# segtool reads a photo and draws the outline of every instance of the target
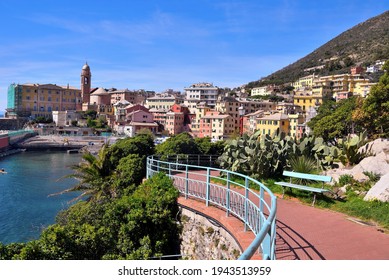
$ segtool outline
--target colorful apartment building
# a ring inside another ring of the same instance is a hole
[[[364,98],[369,94],[371,89],[376,83],[372,83],[368,81],[363,81],[365,82],[358,82],[355,86],[354,90],[353,95],[358,95]]]
[[[258,110],[258,111],[244,115],[243,118],[243,129],[242,133],[251,135],[252,134],[257,130],[257,118],[261,117],[264,115],[264,111],[262,110]]]
[[[153,114],[143,108],[139,108],[139,110],[135,110],[135,109],[126,115],[126,123],[123,128],[123,133],[131,137],[135,136],[137,132],[142,129],[146,129],[150,130],[155,135],[158,131],[158,124],[154,121]]]
[[[279,87],[275,85],[269,85],[265,86],[252,88],[251,92],[251,96],[265,96],[269,95],[278,90],[279,90]]]
[[[190,132],[190,125],[192,118],[189,116],[191,115],[189,109],[185,106],[177,104],[174,104],[171,108],[166,114],[166,119],[165,130],[167,130],[168,131],[170,135],[175,135],[184,132]]]
[[[234,97],[226,97],[220,97],[216,104],[216,110],[222,113],[222,114],[226,114],[230,115],[235,126],[235,130],[239,130],[240,127],[241,117],[239,110],[241,108],[243,112],[243,116],[255,112],[259,110],[266,111],[276,110],[276,103],[268,101],[262,101],[246,99],[238,99]]]
[[[359,84],[363,85],[367,83],[370,83],[370,80],[365,78],[360,74],[337,74],[339,75],[324,76],[319,78],[319,81],[326,81],[330,83],[331,85],[332,93],[334,98],[336,98],[338,92],[347,92],[354,93],[355,89],[357,88]]]
[[[323,102],[323,96],[319,95],[314,95],[310,92],[296,92],[294,96],[293,101],[294,105],[299,106],[304,114],[305,114],[312,108],[316,108],[320,106]]]
[[[81,104],[81,90],[68,85],[66,86],[60,86],[53,84],[31,84],[28,83],[24,84],[12,84],[8,87],[7,106],[7,117],[41,117],[52,118],[52,112],[55,111],[76,110],[77,104]]]
[[[257,118],[257,130],[259,130],[263,135],[267,134],[272,136],[278,134],[282,132],[288,135],[289,134],[290,124],[288,116],[287,114],[276,112],[277,113],[269,112],[265,112],[263,116]]]
[[[147,96],[149,95],[148,92],[142,90],[136,91],[135,90],[131,91],[127,89],[123,89],[119,90],[114,88],[108,90],[111,99],[110,104],[114,104],[119,101],[124,100],[125,100],[133,104],[144,104]]]
[[[207,106],[211,108],[215,108],[217,99],[218,97],[219,89],[211,83],[195,83],[197,84],[192,84],[191,86],[184,88],[185,95],[187,100],[191,100],[192,102],[197,100],[197,102],[205,102]]]
[[[168,111],[175,104],[182,104],[184,99],[180,96],[175,95],[171,94],[164,93],[162,94],[158,94],[152,97],[147,98],[145,104],[146,102],[146,107],[150,109],[164,110]]]
[[[224,114],[214,110],[211,110],[206,112],[204,116],[200,120],[200,126],[199,131],[197,137],[209,137],[215,140],[222,140],[227,138],[236,132],[236,127],[230,115]]]
[[[289,122],[289,126],[290,124],[288,135],[289,135],[297,139],[300,139],[302,135],[299,131],[299,126],[301,126],[305,121],[305,119],[303,115],[298,113],[294,114],[288,114]]]
[[[306,76],[300,78],[296,81],[291,84],[291,86],[293,86],[296,91],[303,90],[307,90],[311,89],[314,83],[314,80],[318,77],[314,74]]]

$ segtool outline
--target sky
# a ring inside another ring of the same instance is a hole
[[[234,88],[268,75],[300,59],[343,32],[364,21],[388,10],[389,4],[386,0],[330,0],[324,1],[304,0],[242,0],[238,1],[220,0],[93,0],[59,0],[55,1],[37,0],[0,0],[0,112],[6,108],[8,86],[13,83],[30,83],[68,85],[80,88],[81,67],[87,62],[92,71],[92,87],[142,89],[161,92],[167,89],[182,91],[186,87],[199,82],[212,82],[215,86]]]

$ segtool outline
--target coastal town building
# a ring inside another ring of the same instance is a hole
[[[261,131],[261,134],[266,135],[264,134],[270,135],[272,136],[283,132],[284,133],[288,135],[289,133],[290,125],[288,115],[284,114],[285,113],[273,112],[265,112],[263,116],[257,118],[257,130]]]
[[[213,140],[223,140],[227,138],[232,135],[235,131],[235,125],[233,121],[231,116],[227,114],[223,114],[217,111],[213,110],[209,110],[200,120],[200,125],[198,135],[198,137],[209,137]]]
[[[28,83],[24,84],[12,84],[8,87],[7,104],[7,117],[30,117],[34,118],[39,117],[52,118],[52,112],[55,111],[76,110],[78,104],[81,104],[81,91],[74,87],[68,86],[61,86],[54,84],[35,84]]]
[[[244,115],[249,114],[255,112],[259,110],[267,111],[276,110],[276,103],[268,101],[261,101],[249,99],[239,99],[232,97],[227,96],[225,97],[219,97],[216,106],[216,110],[222,113],[222,114],[226,114],[230,115],[235,126],[234,130],[239,130],[242,115],[240,115],[239,108],[243,109]]]
[[[53,111],[52,114],[53,121],[58,127],[73,126],[74,123],[78,123],[78,120],[81,119],[80,113],[75,110],[67,110],[63,111]]]
[[[293,101],[294,101],[294,105],[299,106],[304,114],[305,114],[312,108],[318,108],[323,102],[323,96],[319,95],[315,95],[308,91],[304,91],[300,92],[295,93]]]
[[[297,139],[299,139],[302,137],[302,133],[299,131],[299,127],[304,123],[305,119],[303,114],[297,113],[293,113],[295,114],[288,114],[289,122],[289,130],[288,135],[289,135]]]
[[[197,100],[197,102],[204,101],[208,107],[209,106],[211,108],[215,108],[218,95],[219,89],[211,83],[197,83],[183,89],[187,100]]]
[[[168,110],[175,104],[182,104],[184,100],[181,96],[179,96],[172,94],[164,93],[160,93],[162,94],[156,94],[155,96],[147,98],[145,102],[147,108],[152,109],[164,110]]]
[[[279,91],[280,90],[279,87],[273,84],[274,85],[269,85],[265,86],[252,88],[251,92],[251,96],[266,96]]]
[[[143,129],[150,130],[155,135],[158,131],[158,124],[154,120],[153,114],[148,111],[148,109],[142,106],[143,107],[136,107],[131,110],[126,116],[126,122],[124,126],[117,127],[117,131],[122,133],[130,137],[136,136],[136,133]],[[134,106],[139,106],[138,104]]]
[[[261,117],[264,115],[264,111],[262,110],[258,110],[258,111],[251,113],[247,114],[244,116],[243,117],[243,133],[246,133],[250,135],[254,133],[257,129],[257,118]]]
[[[300,78],[296,81],[291,84],[291,86],[293,86],[296,91],[303,90],[311,89],[314,82],[314,80],[318,77],[314,74],[310,75],[308,75]]]
[[[190,130],[193,135],[197,137],[198,137],[200,129],[200,121],[202,117],[206,115],[207,112],[211,110],[211,108],[207,106],[205,102],[199,102],[195,111],[195,115],[194,113],[193,115],[191,110],[191,117]]]

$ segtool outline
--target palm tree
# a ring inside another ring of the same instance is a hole
[[[63,178],[74,178],[79,181],[76,185],[59,193],[53,194],[54,195],[75,191],[81,191],[82,193],[77,197],[72,200],[73,201],[81,199],[82,197],[89,196],[89,199],[94,199],[98,200],[104,197],[112,197],[116,196],[114,189],[112,187],[112,179],[115,171],[110,160],[109,144],[104,144],[100,150],[97,156],[95,156],[89,152],[84,153],[82,157],[83,161],[80,163],[71,167],[76,172],[66,176]]]

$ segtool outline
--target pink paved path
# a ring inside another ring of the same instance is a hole
[[[276,256],[278,260],[372,260],[379,260],[377,259],[389,260],[389,234],[385,234],[379,229],[373,226],[363,225],[349,220],[350,217],[344,214],[324,209],[316,208],[293,200],[277,198],[277,225]],[[219,221],[238,239],[243,250],[249,245],[255,236],[250,232],[244,232],[243,227],[243,223],[234,217],[227,217],[224,211],[212,206],[208,207],[202,202],[191,199],[187,199],[180,197],[179,203],[204,213]],[[261,256],[254,256],[255,259]]]

